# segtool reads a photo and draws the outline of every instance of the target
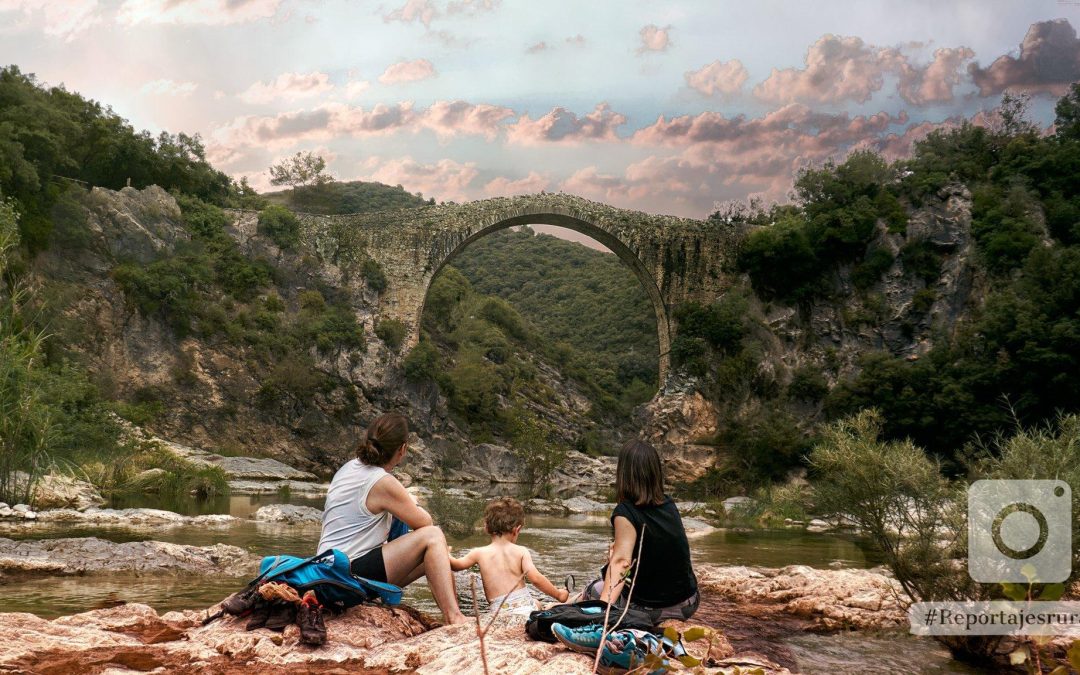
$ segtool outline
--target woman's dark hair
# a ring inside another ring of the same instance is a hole
[[[654,447],[643,441],[634,439],[624,443],[619,452],[616,474],[616,498],[617,502],[628,501],[636,505],[658,505],[664,502],[664,481],[662,464],[658,453]]]
[[[360,444],[357,449],[357,457],[360,462],[372,466],[381,466],[387,463],[408,439],[409,431],[407,419],[403,415],[396,413],[386,413],[378,417],[370,423]]]

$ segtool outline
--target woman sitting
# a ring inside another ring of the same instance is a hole
[[[697,581],[691,565],[689,545],[679,512],[672,499],[664,493],[662,464],[658,452],[650,445],[640,440],[631,440],[624,444],[619,453],[616,474],[616,506],[611,517],[614,530],[614,538],[608,564],[602,570],[603,578],[593,582],[583,591],[586,599],[601,599],[621,608],[629,596],[630,607],[648,612],[657,623],[666,619],[686,620],[696,612],[699,604]]]
[[[389,413],[378,417],[370,424],[354,459],[341,466],[332,480],[327,495],[318,550],[338,549],[348,555],[354,575],[404,587],[422,576],[426,576],[435,600],[448,624],[462,623],[467,619],[459,610],[445,537],[427,512],[417,505],[401,483],[389,472],[403,461],[408,445],[408,423],[404,415]],[[387,541],[392,521],[395,517],[414,530],[391,541]]]

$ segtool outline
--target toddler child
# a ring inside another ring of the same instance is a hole
[[[539,608],[524,584],[526,580],[534,584],[539,590],[561,602],[565,602],[569,595],[568,591],[556,589],[552,583],[536,569],[528,549],[516,543],[524,522],[524,511],[522,506],[515,498],[501,497],[491,501],[486,505],[484,517],[485,530],[491,536],[491,544],[472,550],[461,559],[450,557],[451,570],[461,571],[478,564],[490,611],[494,611],[502,604],[502,612],[525,615]]]

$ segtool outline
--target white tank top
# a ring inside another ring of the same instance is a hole
[[[392,515],[388,510],[376,516],[367,509],[366,502],[369,492],[376,482],[388,474],[383,468],[364,464],[353,458],[337,471],[328,489],[322,523],[322,530],[318,549],[320,553],[332,548],[338,549],[347,554],[352,561],[385,543],[391,527]]]

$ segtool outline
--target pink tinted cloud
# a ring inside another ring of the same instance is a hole
[[[441,138],[447,138],[458,135],[480,135],[492,141],[498,133],[504,120],[514,116],[514,111],[509,108],[487,104],[473,104],[460,100],[454,101],[436,101],[420,116],[420,123],[423,127],[431,129]]]
[[[974,52],[965,46],[956,48],[940,48],[935,51],[933,61],[924,67],[914,67],[905,59],[899,60],[896,65],[899,75],[898,89],[902,98],[910,104],[920,106],[929,104],[949,102],[954,99],[953,89],[961,82],[960,69],[963,63],[974,57]]]
[[[536,145],[546,143],[564,143],[571,144],[586,141],[618,141],[616,129],[627,122],[627,117],[612,110],[607,103],[599,103],[592,112],[580,117],[562,107],[557,107],[541,117],[533,119],[528,115],[523,115],[515,122],[508,126],[508,142],[523,145]]]
[[[726,62],[722,62],[718,60],[704,66],[696,71],[689,71],[684,74],[687,85],[706,96],[729,96],[739,93],[748,77],[748,72],[742,63],[737,58]]]
[[[383,161],[376,157],[364,164],[365,173],[361,178],[365,180],[372,180],[391,185],[400,185],[410,192],[420,192],[427,196],[432,196],[440,200],[466,201],[470,199],[468,189],[478,174],[475,164],[470,162],[460,163],[450,159],[442,159],[433,163],[419,162],[408,156],[397,159],[390,159]]]
[[[276,100],[294,101],[306,97],[313,96],[325,93],[333,88],[326,73],[319,72],[301,73],[286,72],[269,82],[256,82],[239,95],[240,100],[250,103],[266,103]]]
[[[418,21],[425,26],[429,26],[431,21],[439,15],[439,11],[430,0],[406,0],[405,4],[383,16],[385,22],[397,21],[408,23]]]
[[[532,171],[526,176],[516,180],[501,176],[494,178],[483,186],[482,193],[484,197],[507,196],[536,193],[547,189],[551,183],[551,177]]]
[[[538,53],[549,50],[550,48],[546,41],[540,41],[528,47],[525,51],[528,54],[533,54]]]
[[[436,72],[432,63],[426,59],[417,59],[410,61],[406,61],[390,64],[378,79],[380,83],[389,85],[413,82],[435,77]]]
[[[437,101],[427,109],[415,110],[411,101],[392,104],[378,104],[369,109],[338,103],[331,103],[312,109],[285,112],[273,115],[239,117],[211,133],[211,142],[219,156],[234,158],[246,149],[290,147],[305,142],[324,142],[334,138],[359,138],[405,132],[415,133],[423,129],[431,129],[442,141],[455,136],[482,136],[492,141],[499,132],[504,121],[515,114],[508,108],[486,104],[473,104],[463,101]]]
[[[929,128],[921,127],[897,133],[908,120],[907,114],[850,115],[816,112],[802,104],[792,104],[757,118],[730,117],[712,111],[668,119],[661,117],[653,124],[638,131],[629,139],[632,144],[655,149],[652,154],[630,164],[620,173],[602,173],[593,166],[580,170],[559,184],[563,190],[633,208],[701,218],[713,210],[715,202],[730,199],[743,199],[752,194],[771,200],[784,200],[799,169],[831,158],[840,159],[853,149],[864,147],[896,155],[929,132]]]
[[[827,34],[811,45],[805,58],[805,68],[773,69],[769,78],[754,87],[753,92],[760,100],[775,103],[803,102],[826,103],[848,100],[864,102],[883,86],[883,77],[887,62],[893,57],[894,51],[878,49],[864,43],[860,38],[852,36],[846,37]]]
[[[143,23],[162,23],[224,25],[250,22],[275,17],[283,1],[281,0],[125,0],[118,11],[117,19],[120,24],[135,25]]]
[[[660,27],[654,24],[650,24],[645,26],[639,31],[640,43],[636,51],[639,55],[650,52],[662,52],[667,50],[671,45],[670,34],[671,26]]]
[[[63,2],[40,2],[33,0],[0,0],[0,12],[19,12],[30,20],[40,11],[42,30],[46,35],[70,40],[86,29],[101,22],[98,0],[70,0]]]
[[[969,72],[981,96],[991,96],[1007,89],[1060,96],[1066,92],[1071,83],[1080,79],[1080,41],[1074,28],[1066,18],[1035,23],[1030,26],[1020,46],[1019,56],[1004,55],[997,58],[985,69],[974,63],[969,66]]]

